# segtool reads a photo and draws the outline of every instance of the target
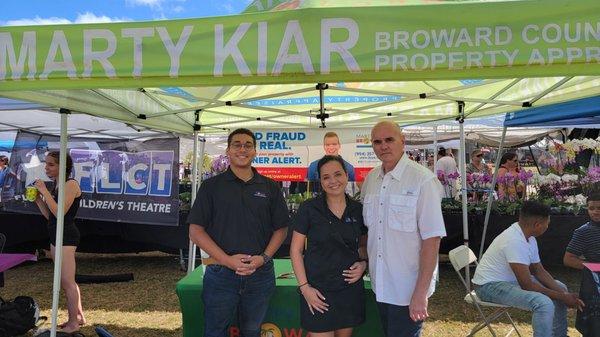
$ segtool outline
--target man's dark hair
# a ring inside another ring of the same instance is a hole
[[[2,162],[5,164],[3,165],[8,165],[9,161],[8,157],[4,155],[0,155],[0,162]]]
[[[256,147],[256,138],[254,134],[251,130],[244,128],[239,128],[233,131],[229,134],[227,144],[228,142],[228,148],[231,144],[233,136],[237,135],[238,134],[244,134],[249,136],[252,137],[254,147]]]
[[[317,166],[318,177],[320,178],[321,174],[321,170],[322,166],[329,162],[334,161],[339,162],[344,172],[347,173],[347,170],[343,159],[341,156],[331,155],[325,155],[318,161]]]
[[[438,155],[444,157],[442,156],[446,156],[446,150],[445,148],[440,146],[439,148],[438,146]]]
[[[528,200],[530,201],[525,201],[521,207],[519,217],[519,221],[527,220],[537,218],[545,218],[549,217],[550,213],[550,208],[540,202]]]
[[[600,191],[596,190],[591,192],[590,192],[587,198],[587,202],[589,203],[591,201],[600,201]]]

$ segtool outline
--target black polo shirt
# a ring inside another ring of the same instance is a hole
[[[202,183],[198,191],[196,199],[188,217],[188,223],[202,226],[219,247],[228,255],[239,254],[259,255],[264,252],[275,230],[289,226],[289,213],[281,189],[273,180],[259,174],[253,167],[254,176],[247,182],[242,181],[229,169],[223,173],[208,179]]]
[[[321,195],[302,203],[292,221],[292,230],[307,236],[307,244],[304,256],[304,263],[308,281],[315,287],[328,290],[339,290],[348,286],[341,273],[359,259],[358,249],[359,245],[359,238],[367,233],[368,229],[364,225],[362,213],[362,204],[346,196],[346,208],[341,219],[332,213],[327,206],[325,196]]]

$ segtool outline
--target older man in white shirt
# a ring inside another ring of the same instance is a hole
[[[368,175],[362,187],[364,221],[368,228],[368,249],[371,283],[376,296],[384,331],[386,336],[403,337],[418,337],[421,333],[423,320],[427,318],[428,298],[434,293],[438,261],[438,252],[441,238],[446,235],[441,208],[442,187],[437,178],[430,170],[408,159],[404,152],[404,137],[399,127],[394,122],[384,121],[374,125],[371,135],[374,152],[383,164],[375,168]]]

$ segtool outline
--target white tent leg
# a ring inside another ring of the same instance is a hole
[[[467,193],[466,176],[466,149],[464,127],[464,109],[465,103],[461,101],[458,102],[459,116],[460,138],[460,166],[461,188],[462,211],[463,225],[463,231],[464,245],[469,246],[468,217]],[[467,289],[470,290],[470,270],[467,266],[465,269],[465,278],[467,281]]]
[[[198,131],[194,131],[193,155],[192,160],[192,179],[190,207],[190,212],[193,205],[196,197],[197,189],[197,175],[198,167],[197,169],[198,156]],[[190,274],[195,268],[195,258],[196,246],[191,239],[189,242],[188,259],[187,273]]]
[[[438,143],[438,136],[437,129],[437,125],[433,127],[434,143],[434,155],[433,153],[434,159],[434,174],[437,175],[437,172],[435,172],[435,168],[437,164]]]
[[[201,144],[200,145],[199,158],[197,159],[203,158],[205,150],[205,139],[200,139]],[[192,265],[193,264],[192,270],[195,269],[195,263],[197,251],[196,246],[195,244],[194,247],[192,254],[189,258],[193,261]],[[202,180],[201,176],[202,172],[202,167],[200,167],[197,172],[199,174],[195,176],[196,186],[200,184]],[[201,258],[205,258],[209,256],[204,252],[204,251],[200,249]],[[195,191],[193,198],[194,201],[196,198],[196,193]],[[205,265],[203,263],[202,267],[204,271],[205,269]],[[195,190],[197,191],[197,187]]]
[[[487,205],[482,236],[480,243],[480,248],[479,252],[478,259],[481,259],[483,253],[488,224],[493,200],[493,193],[497,180],[497,176],[499,168],[501,156],[502,156],[503,146],[505,139],[507,128],[505,125],[502,132],[501,139],[495,162],[495,167],[492,180],[492,184],[488,192],[488,201]]]
[[[63,243],[64,221],[64,215],[65,211],[64,207],[66,174],[66,167],[67,145],[68,137],[67,132],[68,114],[71,112],[65,109],[60,109],[60,123],[61,127],[60,136],[59,176],[58,179],[58,204],[56,217],[57,221],[56,240],[54,262],[54,272],[52,300],[51,327],[51,337],[56,337],[58,308],[61,283],[62,251]]]

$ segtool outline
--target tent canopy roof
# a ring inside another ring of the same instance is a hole
[[[453,120],[458,116],[457,101],[464,101],[467,118],[512,112],[526,106],[543,106],[575,99],[600,95],[600,27],[600,2],[593,0],[561,0],[489,2],[471,1],[358,1],[347,8],[347,2],[324,1],[311,0],[299,1],[255,0],[244,15],[165,21],[48,26],[0,27],[0,96],[36,102],[52,108],[63,108],[154,129],[191,134],[196,123],[204,133],[224,133],[237,127],[260,128],[316,128],[324,124],[328,127],[367,127],[384,118],[406,125],[438,120]]]
[[[60,136],[60,123],[57,109],[49,109],[38,104],[0,98],[0,133],[6,134],[13,131],[24,130],[40,134]],[[154,138],[168,136],[172,136],[168,132],[152,130],[137,126],[94,116],[82,114],[73,114],[68,125],[68,133],[70,137],[79,137],[104,139],[137,139]],[[11,139],[15,136],[5,137]]]
[[[542,107],[526,109],[510,113],[507,113],[504,125],[509,127],[518,126],[535,126],[554,127],[577,126],[600,126],[600,96],[594,96]]]

